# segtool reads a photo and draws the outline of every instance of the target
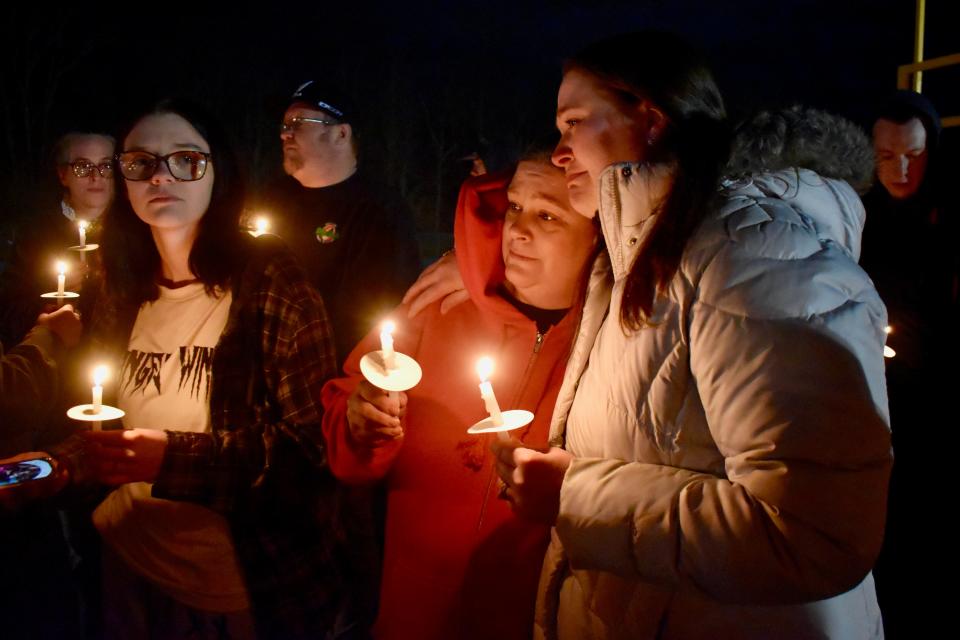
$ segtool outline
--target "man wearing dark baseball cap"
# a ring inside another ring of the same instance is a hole
[[[280,135],[283,148],[283,167],[288,176],[269,189],[263,204],[277,220],[277,231],[297,255],[324,300],[333,325],[338,358],[341,363],[361,338],[401,301],[402,295],[419,273],[419,260],[412,215],[401,199],[358,169],[357,123],[359,114],[350,96],[330,84],[311,79],[299,85],[291,95],[281,123]]]

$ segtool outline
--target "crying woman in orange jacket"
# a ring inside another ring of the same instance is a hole
[[[518,520],[502,499],[487,436],[468,435],[467,428],[487,415],[480,397],[474,364],[486,354],[497,362],[491,381],[502,409],[526,409],[534,413],[534,422],[515,433],[528,447],[546,449],[550,421],[579,314],[581,291],[598,238],[593,223],[570,208],[563,174],[543,154],[520,162],[512,176],[484,176],[466,181],[460,195],[455,226],[456,258],[471,300],[442,315],[438,301],[409,321],[405,305],[394,311],[396,350],[416,358],[424,371],[421,382],[397,400],[363,380],[358,363],[363,354],[380,348],[378,330],[374,330],[356,347],[345,363],[346,377],[329,382],[323,389],[324,427],[331,469],[341,481],[352,484],[387,483],[387,516],[379,614],[373,631],[376,638],[448,639],[453,638],[530,638],[538,579],[549,528]]]

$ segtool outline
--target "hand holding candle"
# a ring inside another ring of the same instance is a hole
[[[370,449],[384,446],[403,437],[403,429],[400,421],[406,411],[407,397],[406,392],[388,391],[376,387],[368,381],[363,380],[357,386],[348,399],[346,413],[351,441],[360,448]]]
[[[485,404],[485,408],[489,414],[494,426],[503,426],[503,417],[496,398],[491,384],[488,379],[492,373],[493,369],[493,362],[491,358],[487,357],[483,357],[478,360],[476,366],[476,371],[480,378],[481,382],[479,386],[482,398]]]
[[[361,372],[368,382],[374,387],[385,392],[382,396],[371,396],[366,399],[368,403],[373,404],[372,397],[383,401],[382,411],[390,416],[399,416],[405,401],[405,395],[397,393],[411,389],[421,381],[422,371],[415,359],[403,353],[396,352],[394,348],[393,332],[397,329],[393,321],[387,320],[382,323],[380,334],[380,350],[368,353],[362,357],[359,364]]]
[[[561,489],[566,472],[573,460],[572,454],[558,447],[552,447],[545,452],[526,448],[518,439],[502,439],[491,442],[491,448],[496,460],[496,471],[504,487],[499,496],[509,501],[514,512],[519,516],[531,521],[554,526],[558,515]]]

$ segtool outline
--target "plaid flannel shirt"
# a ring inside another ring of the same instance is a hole
[[[233,299],[226,326],[214,354],[210,400],[211,433],[169,432],[166,453],[153,488],[154,497],[199,503],[224,514],[230,525],[238,560],[244,574],[259,637],[273,638],[317,638],[331,629],[344,596],[343,546],[346,538],[342,524],[350,497],[337,484],[327,468],[321,422],[320,389],[337,372],[330,326],[322,301],[291,254],[276,241],[267,237],[250,242],[250,253],[242,272],[232,282]],[[90,332],[118,356],[125,352],[137,309],[108,309],[103,305]],[[56,452],[78,476],[84,477],[82,446],[67,442]]]

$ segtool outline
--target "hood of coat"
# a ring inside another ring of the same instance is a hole
[[[517,308],[500,296],[498,290],[504,279],[504,267],[501,242],[504,219],[508,204],[507,190],[514,171],[510,170],[471,178],[464,182],[459,195],[454,230],[457,263],[466,289],[475,305],[480,309],[491,314],[501,322],[526,325],[530,322]]]
[[[845,181],[825,178],[814,172],[806,169],[787,169],[776,172],[757,174],[736,180],[728,180],[723,183],[725,202],[721,209],[721,215],[741,209],[751,203],[771,199],[779,200],[788,205],[801,216],[814,231],[819,240],[832,242],[842,248],[855,261],[859,260],[862,234],[866,216],[861,199],[851,186]]]
[[[809,169],[792,169],[756,174],[735,180],[727,180],[722,183],[723,197],[720,218],[766,200],[778,200],[790,206],[814,231],[818,239],[836,244],[855,260],[859,260],[862,234],[866,215],[861,199],[846,181],[824,178]],[[599,214],[615,277],[619,279],[626,276],[637,252],[650,228],[653,215],[672,185],[672,174],[668,166],[625,163],[608,166],[601,178],[600,210]],[[754,224],[758,220],[741,220],[738,224]]]

